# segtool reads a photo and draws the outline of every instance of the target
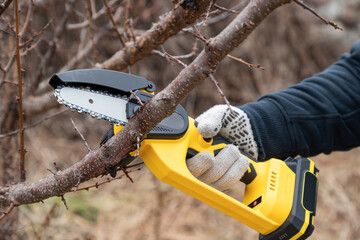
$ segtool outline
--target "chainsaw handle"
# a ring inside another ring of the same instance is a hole
[[[207,141],[201,136],[196,127],[193,119],[189,117],[189,127],[186,133],[180,139],[146,139],[141,143],[140,156],[151,171],[156,177],[168,184],[182,191],[232,217],[263,234],[267,234],[280,226],[280,223],[270,219],[260,212],[214,188],[202,182],[193,176],[187,168],[186,161],[187,149],[193,149],[197,152],[207,151],[213,154],[226,146],[227,142],[223,141],[214,145],[214,140]],[[255,161],[249,159],[250,163],[254,166],[257,172]]]
[[[257,162],[244,154],[250,160],[250,166],[241,181],[246,184],[243,203],[200,181],[191,174],[186,165],[186,156],[189,149],[193,149],[193,155],[198,152],[207,151],[213,154],[225,147],[228,142],[223,139],[219,141],[218,137],[214,139],[204,139],[197,130],[194,120],[189,117],[189,126],[185,133],[179,138],[146,138],[142,143],[139,151],[141,158],[154,175],[164,182],[224,213],[259,232],[262,240],[281,239],[296,239],[300,236],[310,235],[311,232],[314,214],[311,209],[306,209],[303,204],[304,200],[302,193],[314,197],[314,181],[307,181],[304,174],[310,175],[316,180],[317,172],[313,161],[304,158],[290,161],[283,161],[275,158],[264,162]],[[114,126],[114,134],[120,131],[122,126]]]
[[[211,152],[215,157],[226,145],[230,144],[232,144],[225,139],[225,138],[220,135],[217,135],[212,138],[203,138],[203,140],[210,143],[211,141],[211,145],[213,148],[213,150],[209,149],[205,151]],[[249,168],[246,172],[245,172],[243,176],[243,177],[239,180],[245,184],[249,184],[250,183],[256,178],[257,174],[254,165],[250,161]],[[200,153],[199,152],[192,148],[188,148],[186,156],[186,160],[187,159],[194,157],[196,154]],[[255,162],[258,162],[246,153],[241,150],[239,150],[241,154],[245,156]],[[197,122],[195,120],[195,126],[197,126]]]

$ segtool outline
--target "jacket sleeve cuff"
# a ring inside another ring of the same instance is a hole
[[[261,161],[267,160],[271,158],[276,158],[283,159],[295,155],[292,149],[294,149],[288,127],[288,122],[279,105],[270,99],[263,98],[258,101],[246,104],[240,107],[249,117],[255,140],[258,145],[258,160]]]

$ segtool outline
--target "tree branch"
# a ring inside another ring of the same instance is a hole
[[[56,178],[53,176],[49,176],[36,182],[27,184],[23,183],[4,188],[0,188],[0,207],[4,207],[8,206],[12,203],[18,205],[38,202],[53,196],[60,196],[69,191],[80,181],[83,182],[100,175],[106,172],[106,168],[116,165],[129,152],[135,150],[138,136],[144,136],[159,123],[162,119],[171,114],[182,99],[197,85],[215,70],[220,61],[236,47],[245,40],[248,36],[260,23],[265,17],[278,7],[282,5],[290,2],[290,0],[276,0],[272,1],[262,0],[254,0],[220,33],[214,38],[208,40],[205,48],[189,66],[182,70],[178,76],[164,89],[138,110],[121,132],[109,139],[109,141],[98,150],[88,153],[83,159],[67,169],[56,173]]]
[[[9,6],[11,4],[12,0],[4,0],[0,5],[0,16],[4,13]]]
[[[158,47],[170,37],[176,34],[185,27],[195,22],[207,9],[211,1],[209,0],[197,0],[197,10],[190,7],[184,8],[178,4],[175,5],[174,9],[161,18],[157,23],[153,24],[152,28],[140,36],[136,41],[114,54],[111,58],[100,64],[101,63],[96,64],[96,68],[101,68],[121,70],[151,54],[154,49]]]
[[[309,11],[321,20],[326,24],[331,25],[335,30],[338,29],[342,31],[343,31],[343,28],[339,26],[334,22],[326,19],[321,16],[313,9],[307,5],[301,0],[295,0],[293,1],[297,3],[297,4],[301,6],[305,9]]]

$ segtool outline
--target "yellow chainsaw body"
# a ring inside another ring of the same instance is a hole
[[[295,174],[282,160],[273,159],[263,162],[259,162],[249,159],[256,172],[256,176],[252,182],[246,185],[243,202],[241,202],[210,186],[200,181],[191,174],[186,165],[186,159],[187,149],[191,148],[198,152],[207,151],[214,154],[215,150],[223,148],[225,144],[213,145],[212,141],[206,142],[199,133],[194,123],[193,119],[189,117],[189,127],[187,131],[181,138],[175,139],[145,139],[141,144],[139,154],[146,165],[157,178],[166,183],[207,204],[252,228],[262,234],[266,235],[278,229],[287,219],[292,209],[294,196]],[[116,134],[121,130],[122,126],[114,126],[114,133]],[[312,172],[314,172],[314,163],[311,161]],[[252,171],[249,167],[248,171]]]

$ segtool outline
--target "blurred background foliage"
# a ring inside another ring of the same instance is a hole
[[[14,221],[0,224],[0,238],[39,239],[183,239],[257,239],[257,233],[238,222],[186,195],[158,181],[144,166],[140,171],[131,173],[134,183],[125,178],[89,190],[66,194],[68,211],[60,198],[52,198],[42,203],[22,206],[12,213]],[[360,0],[308,0],[307,3],[323,16],[338,23],[345,31],[335,30],[322,22],[312,14],[293,3],[284,6],[274,12],[231,54],[248,62],[264,66],[264,70],[254,69],[228,58],[221,63],[214,75],[232,105],[239,105],[255,100],[262,95],[283,89],[321,71],[342,56],[360,36]],[[30,125],[62,109],[51,95],[47,82],[54,73],[66,70],[93,67],[95,63],[104,61],[122,47],[107,14],[96,15],[105,6],[101,0],[34,0],[31,7],[30,1],[20,1],[21,11],[21,24],[25,23],[27,11],[32,7],[31,20],[24,31],[22,42],[29,42],[23,48],[22,67],[24,71],[24,97],[26,125]],[[317,217],[315,221],[316,230],[310,239],[360,239],[360,149],[313,157],[320,171],[320,179]],[[110,126],[107,122],[92,119],[88,116],[70,112],[66,112],[25,131],[27,182],[33,182],[50,174],[46,169],[54,169],[54,162],[59,169],[63,169],[80,160],[88,152],[82,141],[74,130],[70,120],[72,117],[92,148],[96,150],[103,135]],[[148,0],[118,1],[109,1],[120,30],[126,25],[126,20],[132,18],[135,36],[143,33],[165,13],[173,8],[172,0]],[[152,55],[125,70],[143,76],[154,82],[159,90],[166,86],[182,70],[182,66],[157,55]],[[0,80],[16,82],[13,66],[5,72],[13,53],[15,39],[13,10],[12,6],[0,17],[0,64],[2,71]],[[190,116],[194,117],[215,104],[225,103],[212,82],[207,78],[182,102]],[[17,182],[17,170],[16,137],[0,138],[2,184]],[[13,85],[4,83],[0,89],[0,125],[1,133],[16,129],[16,125],[4,124],[11,115],[10,104],[16,95]],[[196,40],[191,34],[183,32],[167,40],[159,50],[165,50],[172,55],[183,55],[191,53]],[[220,32],[236,15],[224,12],[225,17],[210,23],[203,30],[204,36],[211,37]],[[242,1],[221,0],[216,2],[221,6],[231,9]],[[241,184],[231,193],[240,197],[242,188]],[[202,42],[197,42],[197,54],[202,48]],[[191,57],[183,62],[190,63],[195,57]],[[105,180],[106,176],[93,182]]]

